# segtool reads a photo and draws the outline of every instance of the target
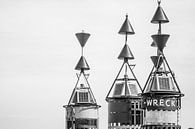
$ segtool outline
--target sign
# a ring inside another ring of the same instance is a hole
[[[147,98],[143,100],[143,107],[149,109],[153,109],[151,110],[156,109],[159,110],[157,109],[171,110],[175,110],[179,108],[178,104],[178,100],[174,98]]]

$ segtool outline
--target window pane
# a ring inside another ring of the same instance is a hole
[[[117,96],[122,95],[123,87],[124,89],[124,84],[122,83],[118,83],[120,84],[116,84],[115,87],[114,92],[114,96]]]
[[[88,102],[88,92],[79,92],[79,102]]]
[[[169,82],[169,78],[159,78],[159,88],[162,90],[170,90]]]
[[[138,93],[138,92],[137,88],[135,84],[129,84],[129,88],[131,93],[131,95],[137,95]]]
[[[131,108],[134,109],[135,108],[134,104],[136,103],[132,102],[131,104]]]

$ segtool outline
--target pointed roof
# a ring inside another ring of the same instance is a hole
[[[180,90],[178,85],[175,79],[175,75],[174,74],[170,68],[166,59],[163,55],[159,55],[161,56],[152,56],[151,58],[154,64],[154,68],[152,70],[144,87],[142,95],[152,94],[156,94],[173,95],[183,95]],[[161,65],[162,64],[164,65]]]
[[[128,19],[128,15],[126,15],[126,18],[118,33],[120,34],[124,34],[127,35],[125,34],[129,35],[132,34],[130,35],[134,34],[135,34],[135,33],[131,24],[130,25],[130,21]]]
[[[124,62],[121,68],[118,73],[118,74],[113,83],[107,95],[106,100],[108,101],[109,99],[116,98],[135,98],[139,97],[139,94],[142,93],[142,90],[140,85],[133,71],[133,67],[136,65],[131,65],[127,62],[129,61],[124,61]]]
[[[92,92],[88,82],[87,79],[86,74],[83,73],[85,72],[81,72],[78,76],[78,80],[76,85],[73,91],[68,105],[76,105],[83,104],[81,105],[86,104],[96,104],[96,101],[94,96]]]
[[[169,21],[164,11],[160,5],[159,3],[159,6],[158,6],[154,15],[151,21],[151,23],[158,24],[160,22],[161,23],[165,23],[169,22]]]
[[[118,57],[118,59],[123,59],[121,60],[126,59],[134,59],[134,57],[128,45],[126,43],[123,48]]]
[[[75,70],[89,70],[90,69],[88,64],[84,56],[81,56],[81,57],[78,62],[75,68]]]

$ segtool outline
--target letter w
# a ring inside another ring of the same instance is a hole
[[[147,106],[152,106],[152,100],[147,100]]]

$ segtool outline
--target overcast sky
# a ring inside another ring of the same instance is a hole
[[[83,30],[91,34],[84,50],[84,54],[89,64],[91,69],[88,73],[90,73],[89,82],[98,103],[102,106],[99,111],[100,117],[100,129],[107,129],[107,104],[105,100],[108,91],[111,86],[118,71],[123,62],[117,58],[124,44],[124,36],[117,34],[125,18],[126,13],[128,13],[130,21],[134,29],[136,34],[128,37],[128,43],[136,59],[130,63],[136,64],[134,71],[140,83],[143,87],[149,74],[153,65],[149,57],[156,54],[156,49],[149,46],[152,41],[151,35],[157,33],[158,26],[150,23],[157,6],[156,0],[0,0],[0,115],[0,129],[64,129],[65,119],[63,105],[67,104],[77,79],[74,68],[80,57],[81,53],[80,46],[74,34]],[[168,41],[164,52],[171,68],[176,73],[176,78],[181,90],[185,95],[182,100],[182,110],[180,116],[183,129],[190,127],[195,127],[194,113],[195,107],[194,101],[195,95],[195,88],[194,84],[195,78],[195,42],[195,15],[194,0],[162,0],[162,6],[171,23],[162,25],[162,32],[171,35]]]

